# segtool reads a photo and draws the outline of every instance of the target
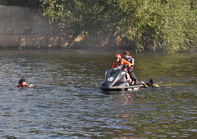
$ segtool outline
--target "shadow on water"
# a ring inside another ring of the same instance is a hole
[[[102,93],[98,88],[104,77],[104,71],[110,67],[113,59],[112,54],[107,53],[99,54],[96,53],[88,54],[84,52],[68,51],[1,51],[0,54],[0,95],[0,136],[3,138],[79,138],[87,139],[92,138],[111,138],[115,139],[126,138],[197,138],[197,131],[196,127],[197,123],[197,104],[196,100],[197,96],[197,65],[197,56],[185,54],[175,55],[162,55],[158,54],[152,55],[138,55],[134,56],[136,61],[135,72],[140,80],[148,80],[153,77],[160,85],[160,88],[146,88],[136,92],[119,92],[108,94]],[[34,84],[36,88],[28,89],[15,88],[19,78],[26,77],[29,82]]]

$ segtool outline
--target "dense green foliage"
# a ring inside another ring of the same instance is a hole
[[[73,36],[76,36],[82,33],[82,32],[90,36],[100,34],[112,33],[119,36],[123,38],[127,38],[135,47],[137,51],[150,50],[157,50],[157,49],[169,52],[174,52],[184,50],[191,50],[196,48],[197,44],[197,4],[196,0],[39,0],[42,4],[43,10],[44,15],[49,17],[50,20],[54,22],[59,21],[63,22],[65,26],[70,28],[74,30]],[[3,1],[3,3],[9,5],[27,5],[35,6],[40,4],[38,0],[0,0],[0,5]]]
[[[114,32],[121,35],[122,37],[126,37],[130,40],[136,44],[137,50],[142,51],[145,49],[155,49],[159,48],[168,52],[175,52],[175,51],[191,49],[191,47],[195,47],[196,43],[197,25],[197,20],[196,13],[197,15],[196,3],[194,0],[188,1],[190,0],[71,0],[42,0],[43,3],[44,15],[46,15],[53,21],[61,20],[68,24],[74,25],[77,32],[87,32],[88,34],[97,33],[108,31]]]

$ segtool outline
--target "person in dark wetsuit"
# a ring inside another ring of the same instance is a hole
[[[132,80],[132,84],[137,84],[138,82],[137,78],[133,71],[134,70],[134,66],[135,62],[133,57],[130,55],[129,51],[123,51],[123,53],[124,59],[131,63],[133,66],[132,67],[128,69],[128,72]]]
[[[160,86],[155,82],[152,80],[154,79],[150,79],[148,82],[140,81],[141,84],[145,87],[151,87],[158,88]]]
[[[19,80],[18,83],[17,87],[25,87],[29,88],[33,87],[33,84],[29,84],[28,86],[27,81],[27,80],[23,78]]]

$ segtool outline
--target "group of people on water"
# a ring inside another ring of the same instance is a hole
[[[115,68],[119,66],[123,65],[127,74],[126,73],[126,78],[129,83],[133,84],[137,84],[137,79],[134,73],[133,74],[134,64],[134,58],[130,55],[129,51],[123,51],[123,56],[124,56],[122,59],[121,54],[115,54],[115,60],[112,65],[112,68]]]
[[[112,68],[115,68],[119,66],[123,66],[124,71],[125,69],[126,75],[126,79],[129,84],[130,82],[130,85],[142,84],[143,85],[146,87],[150,86],[154,87],[158,87],[158,85],[154,83],[152,79],[148,82],[147,83],[142,81],[138,81],[136,76],[135,75],[133,71],[134,69],[134,63],[135,65],[134,61],[135,62],[133,57],[130,55],[129,51],[123,51],[123,56],[122,58],[121,54],[115,54],[115,59],[112,65]]]
[[[126,73],[126,77],[125,77],[127,82],[131,84],[130,85],[142,84],[143,85],[146,87],[150,86],[154,87],[158,87],[158,85],[154,83],[152,79],[148,82],[138,81],[136,76],[135,75],[133,71],[134,70],[134,66],[135,62],[134,58],[130,55],[129,51],[123,51],[123,56],[122,58],[121,54],[115,54],[115,59],[112,65],[112,68],[115,68],[119,66],[123,66],[123,69]],[[18,86],[16,87],[24,87],[29,88],[33,87],[33,84],[28,84],[26,79],[23,78],[18,81]]]

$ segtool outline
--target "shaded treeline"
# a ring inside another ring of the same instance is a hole
[[[197,4],[195,0],[39,0],[16,0],[2,0],[7,2],[7,4],[12,3],[11,5],[30,5],[43,7],[43,15],[47,16],[53,22],[61,22],[61,32],[69,28],[73,30],[72,35],[74,40],[78,36],[82,35],[85,38],[89,38],[93,36],[100,36],[108,34],[111,40],[118,41],[119,46],[125,45],[131,47],[137,51],[151,50],[152,51],[158,50],[166,52],[172,52],[189,50],[190,51],[195,50],[197,46]],[[124,44],[120,43],[124,40]]]

